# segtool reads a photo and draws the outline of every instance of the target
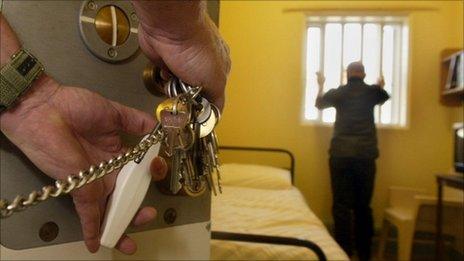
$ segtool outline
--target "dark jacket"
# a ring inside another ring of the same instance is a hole
[[[337,112],[333,136],[329,152],[332,157],[373,158],[377,158],[379,154],[377,146],[377,142],[376,129],[374,119],[374,107],[385,102],[390,97],[387,92],[377,85],[368,85],[362,80],[358,78],[351,78],[346,85],[341,86],[336,89],[331,89],[321,97],[318,97],[316,101],[316,107],[320,109],[331,107],[335,107]]]

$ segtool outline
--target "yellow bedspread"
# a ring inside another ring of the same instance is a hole
[[[348,260],[347,256],[330,235],[322,223],[309,208],[300,192],[294,187],[287,189],[261,189],[228,185],[223,187],[223,194],[213,197],[212,206],[212,230],[219,231],[260,234],[264,235],[292,237],[300,239],[310,240],[320,246],[328,260]],[[275,245],[213,240],[211,248],[211,259],[216,260],[233,259],[260,260],[296,260],[313,260],[318,258],[312,251],[302,247],[280,246]]]

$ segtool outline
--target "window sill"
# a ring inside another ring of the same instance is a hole
[[[381,124],[377,123],[375,127],[379,130],[384,130],[382,129],[389,130],[409,130],[409,128],[408,124],[404,125],[395,125]],[[301,123],[302,126],[324,127],[332,128],[334,124],[335,123],[329,123],[317,121],[307,120],[302,120]]]

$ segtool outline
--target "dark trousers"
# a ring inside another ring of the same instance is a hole
[[[348,255],[352,256],[352,239],[353,235],[352,231],[354,230],[355,243],[358,256],[360,260],[369,260],[371,253],[371,247],[373,232],[373,218],[370,203],[373,192],[376,168],[375,159],[344,158],[330,157],[331,184],[333,196],[333,207],[332,207],[334,222],[334,229],[335,239]]]

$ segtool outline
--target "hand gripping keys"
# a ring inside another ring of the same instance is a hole
[[[167,91],[170,98],[158,106],[156,113],[159,122],[153,131],[142,139],[137,145],[125,153],[74,174],[69,175],[66,180],[57,180],[54,185],[45,186],[41,190],[33,191],[26,197],[19,195],[11,202],[0,198],[0,218],[6,218],[17,212],[44,201],[52,197],[58,197],[72,192],[115,171],[120,170],[113,192],[108,202],[104,220],[102,226],[101,244],[110,248],[114,247],[140,206],[149,186],[151,179],[149,167],[152,159],[162,153],[170,163],[170,174],[168,186],[168,193],[175,195],[199,196],[209,188],[216,195],[216,186],[221,193],[218,154],[218,144],[214,129],[220,119],[220,110],[200,95],[201,87],[190,87],[175,77],[167,84]]]
[[[208,189],[217,195],[216,184],[221,193],[221,187],[220,182],[217,139],[214,130],[220,118],[220,111],[215,105],[211,104],[204,98],[200,96],[201,88],[188,86],[177,78],[172,78],[167,87],[170,98],[161,103],[157,108],[155,113],[158,120],[157,128],[162,134],[161,144],[153,145],[140,159],[130,162],[121,169],[116,182],[114,191],[109,200],[102,228],[101,245],[113,248],[121,237],[143,201],[151,180],[150,169],[150,163],[153,158],[161,154],[166,157],[171,169],[167,179],[168,194],[176,195],[199,196]]]

